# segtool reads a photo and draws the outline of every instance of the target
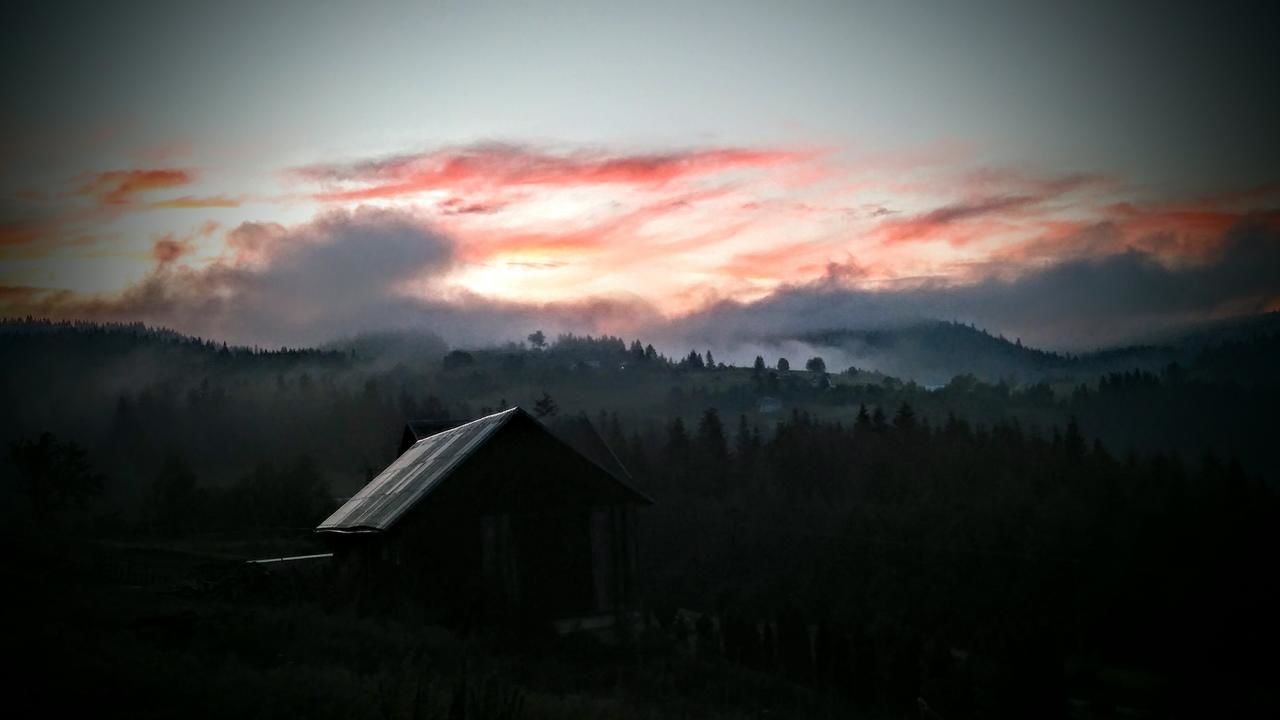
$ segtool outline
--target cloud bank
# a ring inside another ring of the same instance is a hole
[[[184,241],[169,237],[158,240],[152,251],[159,265],[149,276],[117,296],[88,298],[69,293],[7,287],[0,295],[0,313],[118,321],[142,321],[202,336],[265,346],[316,344],[364,332],[392,330],[429,330],[461,344],[477,344],[522,337],[535,325],[554,331],[594,331],[653,318],[653,311],[641,302],[592,298],[573,303],[521,304],[498,302],[464,292],[442,290],[436,284],[455,264],[456,244],[417,214],[398,210],[363,208],[353,211],[331,211],[308,223],[290,227],[274,223],[245,223],[233,229],[227,236],[228,256],[204,268],[177,267],[172,263],[186,252]]]

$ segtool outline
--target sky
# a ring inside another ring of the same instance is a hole
[[[268,3],[20,3],[7,17],[0,37],[0,315],[148,322],[210,337],[269,346],[318,343],[370,330],[419,328],[463,344],[519,339],[532,330],[727,338],[933,318],[963,320],[1058,350],[1100,347],[1215,318],[1280,309],[1280,50],[1274,38],[1280,11],[1269,3],[775,2],[712,0],[697,3],[509,2],[324,3],[278,0]]]

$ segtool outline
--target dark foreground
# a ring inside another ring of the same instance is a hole
[[[21,716],[90,712],[97,717],[239,717],[519,719],[524,718],[656,718],[1013,717],[1038,706],[1037,717],[1179,717],[1168,678],[1139,668],[1084,666],[1078,657],[1067,661],[1046,688],[1042,669],[1001,666],[947,647],[950,667],[940,673],[936,653],[923,648],[905,662],[899,654],[869,660],[886,669],[887,687],[858,687],[861,674],[844,659],[852,681],[847,687],[795,675],[785,646],[785,618],[762,635],[782,642],[768,648],[771,659],[744,656],[730,620],[664,619],[620,647],[588,637],[517,636],[493,630],[450,631],[407,616],[363,616],[326,599],[323,561],[304,571],[270,572],[245,565],[241,559],[315,550],[307,538],[247,541],[222,538],[163,543],[37,538],[27,535],[8,538],[24,582],[10,591],[20,604],[10,617],[18,667],[8,705]],[[1249,686],[1208,686],[1202,690],[1220,694],[1222,716],[1264,717],[1276,698]],[[825,629],[814,628],[812,647],[821,655]],[[905,676],[918,684],[895,689]]]
[[[315,597],[315,577],[269,575],[243,566],[236,556],[295,551],[306,541],[206,542],[167,546],[9,538],[22,546],[22,570],[28,575],[11,633],[21,661],[9,707],[20,716],[89,712],[98,717],[238,717],[515,719],[519,718],[846,717],[850,713],[842,701],[780,677],[690,655],[683,644],[658,631],[642,635],[624,649],[583,637],[523,638],[514,646],[491,631],[455,632],[403,618],[363,617]]]

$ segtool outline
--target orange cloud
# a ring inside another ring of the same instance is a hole
[[[97,237],[87,229],[77,227],[70,221],[65,218],[53,216],[12,220],[7,222],[0,222],[0,259],[15,257],[34,257],[41,256],[56,248],[83,246],[92,245]]]
[[[773,150],[721,149],[652,154],[614,155],[583,151],[560,154],[513,145],[488,145],[389,158],[346,165],[317,165],[295,169],[294,176],[335,187],[315,195],[319,200],[345,202],[383,198],[435,190],[492,190],[522,186],[544,186],[565,187],[602,185],[661,186],[677,180],[707,176],[730,171],[782,165],[812,158],[812,152]]]
[[[1194,203],[1185,205],[1171,204],[1144,207],[1128,203],[1118,203],[1105,208],[1106,214],[1123,229],[1125,237],[1132,242],[1162,236],[1170,246],[1167,250],[1188,254],[1201,252],[1216,244],[1226,230],[1238,221],[1241,213],[1219,210],[1201,203]]]
[[[1097,191],[1114,191],[1119,185],[1119,181],[1104,175],[1082,174],[1042,177],[1011,170],[986,168],[954,176],[950,181],[936,179],[922,186],[936,185],[934,192],[946,197],[949,183],[958,185],[962,197],[922,213],[884,218],[870,233],[870,237],[885,245],[944,241],[955,249],[1000,238],[1003,234],[1033,232],[1037,224],[1053,222],[1054,215],[1066,208],[1087,206],[1098,201]],[[873,212],[870,217],[882,217],[888,213]]]
[[[1041,199],[1033,196],[1019,195],[988,198],[944,206],[920,215],[881,222],[876,234],[881,241],[889,244],[946,239],[953,244],[962,245],[974,239],[987,236],[1001,228],[1001,224],[989,222],[992,216],[1000,218],[1021,214],[1039,204]]]
[[[0,308],[12,303],[14,304],[27,302],[47,291],[35,288],[20,286],[10,286],[0,285]]]
[[[192,247],[189,239],[179,239],[170,233],[165,235],[156,241],[152,250],[152,257],[161,265],[165,265],[173,262],[192,251]]]
[[[1252,209],[1242,203],[1265,196],[1255,190],[1237,194],[1223,194],[1181,202],[1138,204],[1125,202],[1106,205],[1090,218],[1077,220],[1043,220],[1037,223],[1039,231],[1030,239],[1003,248],[992,255],[992,260],[1021,263],[1106,256],[1129,251],[1139,251],[1173,264],[1189,261],[1204,261],[1220,249],[1230,229],[1249,218],[1273,230],[1280,229],[1280,211]]]
[[[148,207],[158,209],[194,209],[217,208],[231,208],[240,207],[241,199],[220,195],[205,197],[199,197],[187,195],[181,197],[149,203]]]
[[[778,243],[773,247],[758,251],[737,254],[727,263],[720,270],[735,278],[769,278],[774,279],[785,277],[798,261],[805,257],[812,248],[810,243]]]
[[[48,229],[46,224],[29,221],[14,221],[0,224],[0,247],[23,245],[31,243],[40,237]]]
[[[94,175],[78,189],[78,194],[95,198],[102,205],[127,205],[138,195],[158,190],[180,187],[191,183],[195,177],[189,171],[181,169],[154,169],[146,170],[109,171]]]

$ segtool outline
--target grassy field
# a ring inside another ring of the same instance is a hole
[[[463,637],[442,628],[388,618],[361,617],[325,603],[321,582],[264,576],[245,567],[243,559],[307,550],[307,539],[236,540],[223,538],[168,544],[17,540],[26,581],[12,632],[24,661],[13,700],[25,713],[54,714],[75,709],[109,717],[181,717],[429,718],[515,720],[519,718],[650,718],[849,717],[850,709],[840,701],[782,679],[678,652],[674,641],[657,632],[644,634],[628,648],[610,647],[584,637],[568,637],[534,647],[510,648],[490,631]]]

